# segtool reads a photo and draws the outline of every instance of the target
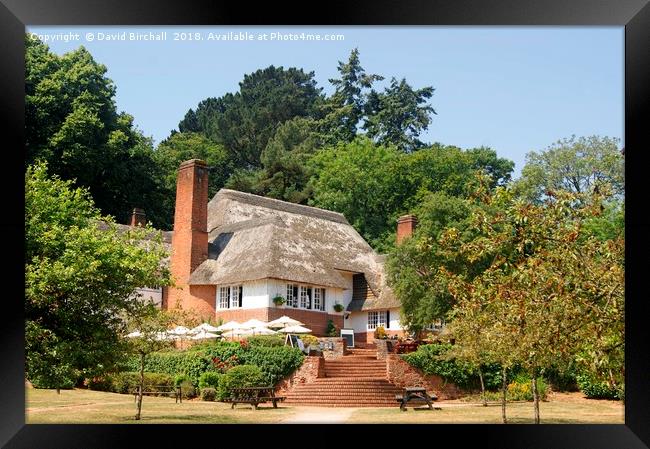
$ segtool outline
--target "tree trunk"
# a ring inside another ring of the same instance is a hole
[[[135,418],[136,420],[140,420],[144,386],[144,375],[145,355],[146,354],[142,353],[140,363],[141,361],[140,372],[140,380],[138,390],[137,410]]]
[[[504,366],[502,369],[502,419],[504,424],[507,424],[506,409],[506,402],[507,384],[507,380],[506,369]]]
[[[60,389],[58,386],[56,389],[58,395],[60,395]]]
[[[534,418],[535,424],[540,424],[539,401],[539,397],[537,385],[537,375],[534,370],[532,378],[532,389],[534,405]]]
[[[483,404],[483,406],[487,407],[487,401],[485,393],[484,379],[483,378],[482,370],[479,367],[478,372],[480,380],[481,388],[481,392]]]

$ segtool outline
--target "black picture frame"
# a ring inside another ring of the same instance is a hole
[[[10,448],[186,447],[205,443],[226,444],[232,436],[236,445],[250,442],[275,444],[310,445],[313,437],[325,436],[330,445],[349,437],[324,426],[260,426],[261,433],[251,427],[195,425],[182,426],[70,425],[25,425],[24,354],[23,283],[24,273],[17,261],[23,258],[24,225],[20,215],[24,208],[24,192],[16,186],[23,185],[24,111],[24,33],[26,25],[396,25],[462,25],[625,26],[625,88],[626,224],[626,342],[626,396],[624,425],[439,425],[420,430],[401,428],[372,434],[355,427],[351,433],[371,444],[385,445],[393,437],[397,444],[434,445],[448,437],[455,446],[462,445],[472,438],[484,448],[641,448],[650,446],[650,397],[648,385],[650,366],[647,319],[650,309],[642,284],[650,222],[646,217],[643,171],[649,133],[643,120],[647,119],[650,78],[649,48],[650,40],[650,7],[647,0],[469,0],[335,1],[308,5],[304,2],[236,2],[149,0],[115,0],[108,2],[93,0],[0,0],[0,113],[6,128],[2,141],[3,155],[2,174],[4,209],[0,222],[5,236],[5,261],[3,275],[5,288],[0,367],[0,445]],[[136,443],[141,436],[149,440],[145,443]]]

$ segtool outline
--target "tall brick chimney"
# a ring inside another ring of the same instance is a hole
[[[171,271],[176,287],[170,289],[168,307],[173,308],[179,306],[185,310],[191,310],[206,318],[215,315],[216,286],[189,286],[188,282],[191,274],[208,256],[207,209],[208,205],[208,167],[204,161],[197,159],[193,159],[181,163],[178,172],[174,223],[172,240]]]
[[[398,218],[397,224],[397,232],[396,241],[398,245],[401,244],[404,239],[412,235],[417,225],[417,218],[413,215],[405,215]]]
[[[144,227],[146,224],[146,217],[145,212],[143,209],[139,208],[134,208],[132,214],[130,222],[130,226],[140,226]]]

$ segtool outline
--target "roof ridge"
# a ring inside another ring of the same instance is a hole
[[[214,201],[217,197],[223,197],[250,204],[299,215],[304,215],[349,225],[349,223],[342,213],[337,212],[311,206],[303,205],[266,197],[244,192],[222,188],[217,192],[213,198]]]

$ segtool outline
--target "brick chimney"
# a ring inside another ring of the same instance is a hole
[[[143,209],[139,208],[134,208],[132,214],[130,222],[130,226],[139,226],[144,227],[146,224],[146,217],[145,212]]]
[[[417,218],[413,215],[405,215],[398,218],[397,224],[397,232],[396,241],[398,245],[401,244],[404,239],[412,235],[417,225]]]
[[[174,223],[172,240],[171,271],[176,287],[170,288],[168,305],[169,309],[178,306],[185,310],[191,310],[204,317],[213,317],[215,313],[216,286],[190,286],[188,282],[192,273],[208,256],[207,209],[208,205],[208,167],[204,161],[197,159],[193,159],[181,163],[178,172]]]

